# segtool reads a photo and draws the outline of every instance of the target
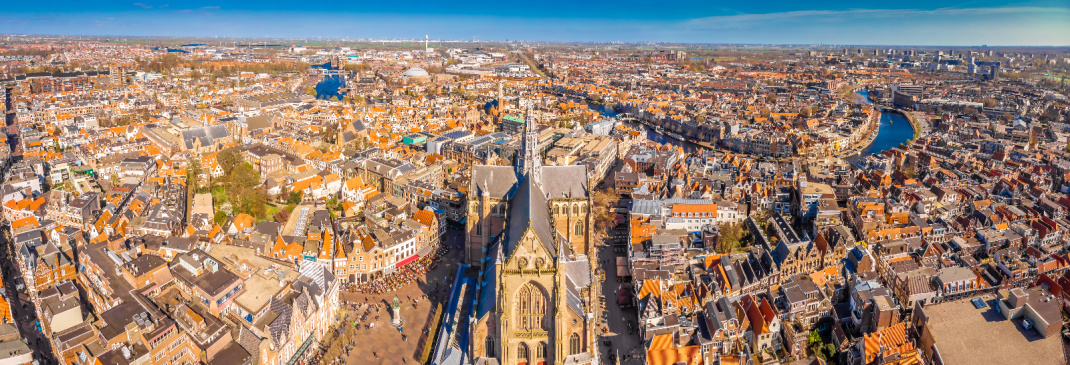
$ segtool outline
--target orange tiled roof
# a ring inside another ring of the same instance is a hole
[[[886,355],[899,352],[897,350],[907,342],[905,322],[901,322],[883,330],[873,333],[864,336],[864,345],[866,364],[874,361],[881,353],[882,346],[888,350],[883,353]]]

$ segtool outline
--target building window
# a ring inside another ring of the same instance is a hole
[[[487,336],[486,341],[486,356],[489,357],[495,357],[495,342],[492,336]]]
[[[580,353],[580,338],[578,334],[577,333],[573,333],[570,337],[570,354],[576,354]]]
[[[517,348],[517,358],[519,362],[530,363],[528,348],[526,344],[520,343]]]
[[[530,282],[521,288],[518,294],[518,301],[520,308],[518,312],[519,318],[519,330],[523,331],[544,330],[543,321],[545,316],[546,304],[546,299],[541,289]]]
[[[536,358],[539,359],[544,359],[546,358],[547,346],[545,342],[540,342],[537,347],[537,351]]]
[[[574,231],[576,236],[579,236],[584,234],[584,230],[583,223],[582,221],[577,221],[579,222],[576,222]]]

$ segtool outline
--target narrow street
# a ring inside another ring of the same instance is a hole
[[[12,242],[12,233],[10,229],[10,225],[6,222],[0,229],[0,263],[2,267],[4,296],[10,304],[11,314],[18,326],[23,337],[34,354],[34,358],[41,361],[45,365],[51,365],[59,363],[55,358],[51,348],[51,343],[37,327],[37,319],[34,304],[29,300],[28,293],[17,291],[17,282],[21,280],[21,275],[16,268],[14,260],[12,256],[15,251]],[[8,108],[4,111],[8,137],[12,153],[12,162],[17,161],[16,156],[21,156],[21,147],[18,141],[18,129],[15,123],[15,114],[11,89],[7,90],[5,103]],[[6,180],[6,173],[0,176],[0,181]]]
[[[636,365],[645,363],[644,353],[635,350],[643,348],[638,334],[637,315],[633,308],[622,308],[617,302],[618,292],[625,283],[618,281],[616,270],[616,257],[626,254],[614,252],[614,246],[603,244],[599,242],[597,246],[598,267],[605,271],[605,280],[596,283],[601,286],[600,292],[605,301],[599,300],[602,306],[596,314],[596,319],[601,319],[608,328],[606,333],[596,328],[599,352],[603,364],[615,364],[619,358],[621,364]]]
[[[11,233],[8,227],[3,227],[0,233],[0,238],[3,248],[0,252],[0,266],[2,266],[4,294],[10,304],[11,313],[29,347],[34,353],[34,358],[41,361],[45,365],[53,365],[58,363],[53,354],[50,342],[37,327],[37,319],[34,306],[25,291],[17,291],[17,278],[22,277],[15,266],[11,255],[14,251],[11,245]]]
[[[11,161],[12,163],[20,159],[15,157],[22,155],[21,147],[18,136],[19,133],[15,118],[16,118],[15,110],[13,105],[14,99],[12,95],[12,89],[8,88],[6,94],[5,104],[7,107],[4,112],[5,116],[5,122],[8,144],[9,142],[11,153]]]

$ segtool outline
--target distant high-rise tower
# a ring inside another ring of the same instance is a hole
[[[425,33],[425,52],[429,52],[428,39],[428,37]]]

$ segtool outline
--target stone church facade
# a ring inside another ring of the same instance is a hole
[[[471,180],[466,239],[466,264],[479,269],[481,278],[469,331],[469,358],[475,364],[597,364],[597,347],[594,342],[592,309],[594,294],[591,289],[593,267],[590,259],[591,197],[585,166],[541,166],[535,126],[528,112],[523,133],[523,149],[514,166],[475,166]]]

